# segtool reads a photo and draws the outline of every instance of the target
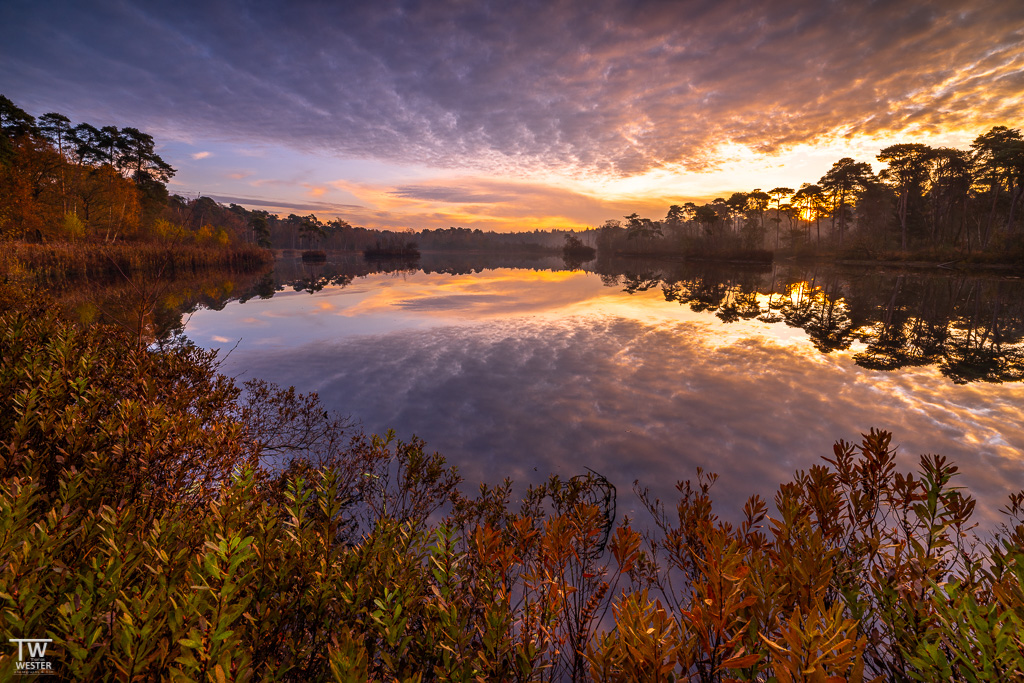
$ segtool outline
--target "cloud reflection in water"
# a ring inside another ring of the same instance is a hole
[[[942,453],[961,466],[961,482],[981,499],[982,512],[991,520],[1009,492],[1024,487],[1021,467],[1024,438],[1019,416],[1024,394],[1019,384],[954,386],[931,367],[888,373],[855,367],[848,352],[823,355],[789,329],[757,323],[730,325],[697,321],[682,308],[657,300],[657,292],[602,307],[580,308],[558,315],[495,315],[493,295],[446,293],[432,298],[394,292],[363,298],[361,306],[384,307],[382,296],[397,307],[448,315],[462,303],[489,310],[470,324],[449,324],[314,341],[279,349],[238,348],[229,360],[227,370],[319,392],[329,407],[362,420],[367,431],[380,432],[393,426],[404,439],[416,433],[456,464],[470,484],[510,477],[518,482],[537,482],[551,472],[570,477],[589,467],[607,476],[620,490],[620,513],[635,515],[636,500],[626,493],[635,478],[663,499],[674,499],[673,482],[692,476],[697,465],[722,474],[715,495],[726,513],[737,510],[750,492],[770,496],[778,484],[828,454],[836,438],[855,439],[871,426],[893,430],[905,467],[913,466],[920,452]],[[667,313],[659,318],[649,313],[657,307]]]

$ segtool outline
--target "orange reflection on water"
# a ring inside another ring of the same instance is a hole
[[[1024,487],[1024,384],[953,384],[937,365],[882,371],[856,365],[864,341],[829,348],[819,328],[851,308],[843,287],[810,276],[779,281],[765,272],[774,289],[753,291],[732,284],[689,278],[666,281],[634,276],[628,294],[622,281],[582,272],[500,269],[465,275],[413,273],[371,276],[312,295],[296,293],[195,315],[189,335],[235,339],[244,336],[230,326],[233,315],[248,336],[231,357],[231,367],[305,391],[318,390],[331,407],[362,420],[370,432],[396,427],[404,438],[417,433],[461,468],[468,480],[494,482],[506,476],[529,481],[533,472],[575,474],[590,466],[613,480],[623,493],[636,478],[671,498],[673,481],[691,476],[696,465],[721,472],[723,493],[738,499],[754,491],[767,495],[796,469],[818,463],[837,438],[852,439],[872,427],[891,429],[901,446],[901,468],[913,468],[918,453],[939,452],[961,465],[960,483],[982,498],[981,513],[990,524],[1008,492]],[[878,333],[878,323],[856,321],[856,331]],[[265,329],[244,323],[252,318],[270,322]]]
[[[351,317],[396,313],[445,319],[458,318],[487,318],[524,314],[537,314],[581,304],[594,296],[605,296],[599,288],[595,293],[592,280],[584,272],[497,269],[469,275],[428,274],[420,273],[406,277],[379,280],[367,285],[359,300],[337,312],[341,315]]]

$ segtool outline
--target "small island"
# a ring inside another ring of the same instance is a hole
[[[377,239],[373,245],[363,250],[364,257],[369,260],[384,260],[391,259],[414,260],[420,258],[420,251],[416,242],[410,241],[403,241],[399,239]]]

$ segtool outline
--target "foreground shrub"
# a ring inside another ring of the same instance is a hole
[[[240,388],[219,374],[214,356],[183,343],[153,352],[113,328],[75,326],[41,310],[0,314],[0,638],[53,638],[46,657],[65,680],[665,680],[722,681],[1019,680],[1024,673],[1024,493],[1011,497],[1005,526],[991,542],[981,543],[971,522],[975,502],[954,486],[956,468],[939,456],[922,456],[917,473],[897,472],[890,434],[873,430],[857,445],[839,441],[831,457],[778,488],[773,510],[758,496],[749,500],[737,525],[719,519],[713,511],[713,473],[679,484],[679,500],[671,511],[639,490],[652,518],[642,534],[625,523],[613,528],[615,491],[600,475],[550,480],[512,503],[510,482],[463,494],[457,473],[420,441],[361,435],[348,421],[326,413],[317,399],[257,381]],[[18,665],[13,647],[0,654],[0,676],[13,676]]]

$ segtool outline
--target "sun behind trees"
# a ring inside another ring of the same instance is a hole
[[[622,221],[608,220],[600,230],[599,245],[609,251],[634,254],[677,254],[686,256],[758,261],[758,250],[771,250],[792,256],[824,256],[859,259],[999,262],[1020,265],[1024,260],[1024,230],[1021,226],[1024,200],[1024,138],[1019,130],[999,125],[974,139],[970,151],[908,143],[882,148],[876,158],[887,166],[876,175],[869,163],[843,157],[815,183],[805,183],[797,190],[780,186],[769,191],[738,192],[702,205],[691,202],[670,207],[665,218],[659,221],[632,214]]]

